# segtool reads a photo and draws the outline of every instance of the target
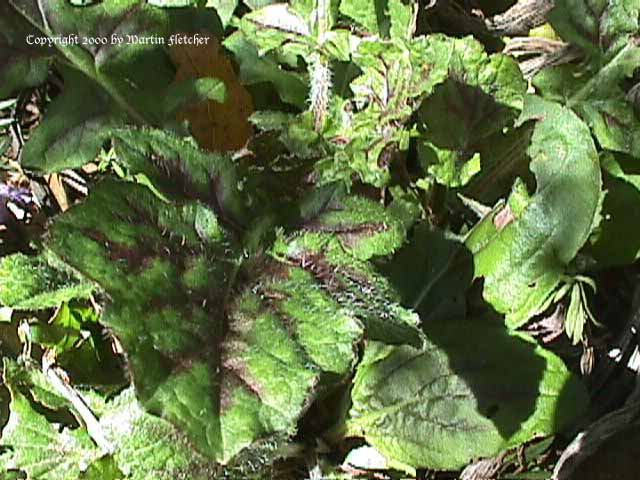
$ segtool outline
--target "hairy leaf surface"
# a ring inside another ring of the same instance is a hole
[[[433,148],[441,147],[434,156],[435,172],[444,183],[459,184],[455,179],[461,163],[472,156],[479,148],[477,140],[490,133],[494,125],[470,135],[470,125],[453,132],[441,119],[452,110],[461,112],[456,103],[461,91],[479,105],[478,110],[456,120],[459,124],[477,124],[474,115],[486,114],[495,115],[499,128],[507,124],[521,107],[525,86],[515,62],[504,55],[487,55],[481,45],[472,38],[454,39],[437,34],[406,41],[397,40],[385,42],[364,38],[353,55],[353,62],[364,72],[351,82],[350,87],[354,94],[351,106],[336,101],[335,109],[340,112],[339,121],[327,133],[349,141],[346,146],[337,146],[333,164],[340,165],[348,161],[350,170],[357,172],[363,181],[379,187],[389,182],[389,166],[397,152],[408,150],[410,136],[416,136],[419,132],[408,122],[417,109],[424,124],[421,141]],[[340,172],[325,171],[324,176],[331,178]]]
[[[292,433],[297,419],[310,400],[324,372],[345,376],[355,360],[353,346],[362,336],[362,324],[381,337],[385,328],[394,329],[391,338],[398,342],[422,343],[415,329],[416,318],[388,299],[389,287],[370,270],[352,268],[351,259],[387,253],[402,243],[402,224],[371,223],[371,206],[364,201],[327,215],[308,227],[320,231],[315,235],[333,243],[333,259],[322,251],[295,247],[283,262],[257,256],[246,269],[239,270],[240,250],[210,209],[198,201],[188,200],[174,204],[164,202],[144,187],[118,182],[105,182],[93,191],[89,200],[60,217],[50,232],[48,246],[65,261],[99,284],[111,299],[102,321],[122,340],[139,397],[146,409],[167,419],[186,432],[203,453],[223,463],[257,439],[277,432]],[[366,234],[378,233],[378,242],[372,244]],[[346,253],[340,241],[352,248],[353,255]],[[303,241],[313,244],[318,238]]]
[[[31,257],[21,254],[16,254],[0,259],[0,304],[16,309],[35,310],[56,307],[63,302],[76,298],[88,298],[95,287],[72,271],[63,264],[50,255],[42,254],[36,257]]]

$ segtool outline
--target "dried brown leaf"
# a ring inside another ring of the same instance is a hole
[[[211,37],[206,45],[197,46],[191,45],[177,45],[172,48],[172,58],[177,67],[176,82],[203,77],[214,77],[224,82],[227,92],[226,100],[222,104],[211,100],[187,107],[178,113],[178,120],[188,120],[194,137],[202,148],[212,151],[233,151],[243,148],[252,134],[252,128],[248,119],[253,111],[253,103],[249,92],[241,85],[231,62],[221,50],[218,42]]]

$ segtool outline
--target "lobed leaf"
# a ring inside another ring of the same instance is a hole
[[[108,182],[95,189],[87,202],[60,217],[50,233],[49,247],[69,263],[100,284],[112,299],[103,320],[119,338],[126,351],[139,398],[147,409],[166,418],[186,432],[202,452],[214,459],[225,462],[256,439],[279,431],[292,432],[297,418],[309,400],[323,371],[346,375],[354,359],[353,344],[361,337],[360,323],[318,286],[311,275],[303,270],[269,262],[257,269],[265,274],[256,281],[249,279],[246,287],[232,285],[236,269],[233,244],[204,204],[189,202],[175,206],[163,202],[141,186]],[[197,226],[201,216],[211,218],[206,237]],[[323,329],[312,328],[321,312],[334,312],[322,322]],[[230,304],[227,296],[229,291],[237,291],[236,297]],[[305,302],[291,292],[305,292]]]
[[[399,39],[384,41],[368,38],[362,39],[353,55],[353,61],[363,72],[349,84],[353,94],[350,109],[336,100],[335,109],[339,120],[324,134],[347,140],[346,145],[336,147],[333,164],[340,165],[347,162],[350,170],[357,173],[365,183],[381,186],[390,182],[389,165],[393,160],[395,152],[408,150],[410,137],[419,135],[417,129],[411,125],[411,118],[417,109],[424,127],[421,142],[440,153],[435,155],[436,172],[443,183],[459,184],[459,163],[471,157],[480,147],[480,140],[507,125],[521,107],[526,86],[515,62],[504,55],[487,55],[481,44],[471,38],[455,39],[435,34],[406,41]],[[461,112],[457,105],[461,97],[478,105],[478,109],[470,114],[459,114],[458,123],[469,126],[453,132],[442,119],[452,111]],[[345,175],[329,169],[322,174],[328,179]],[[479,120],[485,114],[495,118],[496,124]],[[482,123],[481,131],[471,133],[471,128]],[[454,152],[443,151],[443,147]]]

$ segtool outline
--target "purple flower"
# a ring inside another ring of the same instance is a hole
[[[31,190],[16,187],[0,182],[0,224],[6,224],[12,220],[13,215],[6,205],[10,202],[21,208],[27,210],[30,206],[34,205],[34,200],[30,191]]]

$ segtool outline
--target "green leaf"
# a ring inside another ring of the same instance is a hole
[[[640,62],[640,42],[637,36],[640,26],[640,6],[633,0],[622,0],[614,2],[587,0],[565,0],[557,2],[550,18],[556,30],[563,38],[580,46],[587,53],[587,60],[580,65],[565,65],[541,71],[534,79],[534,83],[545,97],[555,99],[562,98],[590,127],[601,146],[605,149],[630,154],[640,159],[640,124],[631,103],[626,97],[625,83],[632,77]],[[570,11],[570,16],[565,15]]]
[[[426,172],[439,184],[455,188],[466,185],[481,169],[480,154],[476,153],[471,156],[458,151],[453,151],[439,148],[429,142],[425,142],[418,145],[418,154],[420,161],[424,164]]]
[[[222,23],[222,27],[227,27],[230,22],[234,12],[239,3],[238,0],[206,0],[206,7],[215,9]]]
[[[427,326],[433,322],[466,317],[466,294],[473,278],[473,256],[462,242],[424,223],[416,226],[408,243],[386,263],[382,265],[381,269],[401,296],[402,303],[419,313],[422,324]]]
[[[597,54],[599,50],[598,46],[600,35],[600,20],[607,6],[608,2],[604,0],[560,0],[554,3],[554,7],[548,15],[549,20],[555,31],[564,39],[584,49],[589,53],[593,54]]]
[[[76,298],[88,298],[94,289],[93,285],[50,255],[45,254],[35,257],[31,257],[18,253],[0,259],[0,304],[19,310],[35,310],[59,306],[63,302]]]
[[[17,369],[5,359],[4,382],[11,390],[10,417],[2,432],[3,446],[11,446],[11,450],[0,455],[0,466],[1,470],[18,469],[25,471],[29,478],[46,480],[75,480],[88,465],[99,458],[101,454],[92,442],[86,430],[65,428],[60,430],[57,425],[33,408],[27,396],[16,387],[23,374],[23,370]],[[17,377],[12,377],[6,373],[10,366]]]
[[[178,478],[187,478],[195,480],[204,480],[215,477],[215,465],[197,452],[185,436],[168,422],[145,412],[136,399],[133,389],[129,388],[107,404],[100,417],[100,423],[106,436],[114,443],[113,461],[129,480],[143,480],[151,478],[161,480],[172,480]]]
[[[407,5],[402,2],[402,0],[389,0],[389,15],[391,23],[390,30],[390,34],[391,38],[395,38],[408,40],[414,35],[416,27],[418,4],[417,2],[411,2]]]
[[[31,399],[38,404],[59,413],[64,412],[57,420],[61,423],[68,426],[74,425],[74,418],[67,413],[70,405],[67,399],[63,398],[52,386],[46,376],[32,363],[20,363],[5,357],[3,360],[3,380],[10,388],[11,392],[17,392]]]
[[[123,480],[126,478],[115,462],[112,457],[108,456],[107,457],[103,457],[92,463],[86,471],[82,472],[78,478],[81,480]]]
[[[317,154],[316,148],[321,137],[311,128],[311,116],[302,117],[278,111],[272,111],[262,110],[253,113],[250,119],[253,124],[261,130],[269,132],[273,131],[279,133],[279,141],[291,152],[295,152],[296,156],[302,159],[314,158]]]
[[[534,77],[533,83],[545,98],[561,101],[571,108],[589,125],[600,145],[606,149],[632,155],[640,159],[640,123],[634,111],[633,106],[626,97],[626,93],[621,87],[624,81],[631,77],[640,60],[640,45],[632,40],[602,65],[591,65],[589,69],[573,66],[562,66],[544,70]]]
[[[632,36],[638,34],[640,7],[635,0],[620,0],[613,2],[602,0],[558,0],[549,14],[549,20],[555,31],[564,39],[580,47],[590,56],[599,57],[607,50],[620,48]]]
[[[365,0],[341,0],[339,8],[340,13],[348,17],[365,28],[370,35],[380,35],[379,21],[378,17],[383,14],[384,2]]]
[[[400,40],[386,41],[369,38],[362,39],[353,55],[353,62],[363,72],[349,84],[354,96],[350,102],[336,100],[332,106],[334,120],[325,135],[342,139],[346,145],[336,147],[332,163],[319,163],[319,170],[326,181],[348,178],[350,173],[356,172],[362,181],[378,187],[386,185],[390,181],[389,165],[397,154],[408,149],[409,139],[417,134],[416,128],[410,123],[417,109],[424,124],[424,139],[441,148],[460,150],[460,161],[457,154],[441,155],[442,171],[433,171],[444,181],[460,184],[460,176],[467,178],[475,160],[461,176],[459,167],[481,147],[478,141],[492,132],[499,131],[513,119],[515,112],[521,108],[526,85],[515,62],[504,55],[487,55],[480,43],[471,38],[455,39],[440,35],[414,38],[409,42]],[[468,96],[480,107],[467,115],[463,114],[455,120],[466,127],[459,130],[449,128],[443,119]],[[483,114],[492,117],[496,123],[481,121]],[[345,163],[351,171],[343,172]],[[477,133],[470,129],[480,127]]]
[[[226,89],[223,81],[213,78],[199,78],[184,81],[173,85],[166,94],[165,102],[165,116],[169,117],[173,115],[180,109],[196,103],[208,100],[214,100],[220,103],[224,102],[226,97]]]
[[[14,451],[12,455],[6,453],[0,456],[0,466],[4,469],[20,469],[26,471],[31,478],[53,480],[75,480],[86,465],[98,458],[99,453],[92,443],[90,438],[86,432],[66,429],[61,434],[54,424],[50,422],[42,415],[33,410],[28,401],[20,392],[14,392],[11,404],[11,413],[9,421],[3,431],[3,442],[13,447]]]
[[[68,2],[40,6],[36,0],[12,0],[7,7],[12,15],[31,25],[35,32],[32,36],[47,46],[39,48],[52,58],[64,77],[62,92],[51,105],[42,124],[33,133],[23,152],[23,164],[31,169],[49,172],[78,167],[92,161],[116,124],[158,125],[175,124],[173,117],[176,109],[191,101],[206,99],[222,99],[222,83],[212,79],[198,79],[180,84],[173,84],[175,73],[167,48],[175,39],[172,33],[179,32],[182,40],[190,31],[198,42],[205,41],[199,30],[209,31],[219,25],[214,10],[182,9],[163,9],[151,6],[142,0],[126,0],[115,2],[98,2],[79,8]],[[21,62],[31,61],[36,55],[25,49]],[[20,38],[10,39],[20,43]]]
[[[112,446],[112,454],[105,454],[94,445],[85,427],[71,429],[68,425],[58,426],[42,413],[42,405],[55,410],[46,410],[47,415],[58,414],[64,409],[72,408],[70,402],[54,393],[47,379],[40,370],[32,365],[21,365],[5,359],[4,380],[11,390],[10,419],[2,433],[2,446],[11,448],[0,456],[0,466],[24,470],[34,480],[68,479],[73,480],[79,479],[113,480],[127,478],[132,480],[189,478],[195,480],[206,480],[216,476],[216,465],[198,453],[185,436],[168,422],[145,412],[136,399],[132,388],[127,389],[108,402],[92,392],[81,392],[85,401],[99,416],[98,424],[102,433]]]
[[[67,2],[41,7],[33,0],[13,0],[10,4],[13,14],[29,22],[36,30],[34,38],[52,43],[45,50],[61,64],[65,82],[62,94],[54,101],[43,122],[26,145],[23,156],[23,164],[30,168],[48,172],[80,166],[93,160],[115,123],[126,119],[140,123],[160,123],[167,109],[162,100],[174,77],[167,54],[159,44],[163,42],[169,23],[168,15],[137,0],[96,4],[78,9]]]
[[[521,108],[525,87],[520,71],[516,64],[500,55],[487,56],[469,41],[468,45],[460,44],[454,54],[465,57],[465,61],[460,68],[456,64],[455,57],[451,60],[452,68],[445,82],[436,86],[432,93],[422,104],[419,111],[421,119],[424,123],[423,147],[419,152],[428,172],[438,183],[452,187],[464,186],[480,169],[480,163],[489,163],[478,154],[486,144],[493,141],[492,137],[512,125],[517,113]],[[450,128],[452,120],[458,126],[454,129]],[[485,156],[494,157],[493,152],[489,151]]]
[[[23,88],[36,86],[45,81],[54,52],[52,48],[42,48],[31,44],[32,40],[39,33],[12,9],[8,2],[3,2],[0,7],[0,99],[5,98]]]
[[[378,204],[365,199],[349,197],[329,206],[329,210],[314,220],[306,222],[301,229],[289,238],[281,239],[273,247],[274,254],[283,261],[293,262],[309,272],[327,289],[343,310],[360,320],[364,326],[366,338],[397,344],[407,343],[416,346],[422,345],[422,336],[417,327],[419,320],[415,313],[402,307],[399,302],[400,298],[386,279],[378,274],[369,263],[363,261],[373,257],[391,254],[400,247],[405,237],[405,227],[400,215],[393,215]]]
[[[307,86],[299,74],[282,69],[272,57],[267,54],[259,56],[257,50],[241,32],[235,32],[224,40],[223,45],[233,53],[240,67],[240,79],[243,84],[252,85],[264,82],[270,82],[277,91],[282,101],[304,109],[308,91]]]
[[[130,184],[108,182],[93,190],[88,201],[61,216],[50,232],[49,247],[72,265],[100,284],[112,300],[105,310],[103,321],[117,335],[128,354],[129,364],[138,395],[145,408],[169,420],[188,435],[203,454],[224,463],[257,439],[278,432],[291,433],[302,410],[314,393],[314,388],[323,371],[346,375],[354,359],[353,345],[360,337],[362,328],[359,321],[322,290],[308,271],[269,261],[262,268],[257,264],[245,287],[231,284],[237,270],[235,259],[241,255],[220,225],[204,239],[196,227],[197,218],[208,210],[203,204],[188,201],[176,206],[163,202],[145,188]],[[226,294],[233,288],[238,293],[231,303]],[[321,330],[318,314],[330,311],[332,315],[323,318]],[[288,297],[293,289],[300,294]]]
[[[472,72],[453,72],[450,78],[435,88],[433,92],[423,103],[419,111],[426,130],[424,137],[438,147],[464,153],[469,155],[480,149],[483,143],[493,135],[512,125],[518,111],[521,107],[524,90],[524,84],[520,73],[516,65],[500,57],[492,57],[491,61],[482,66],[482,74],[486,78],[478,85],[460,82],[456,77],[474,77]],[[459,128],[451,129],[449,123],[444,118],[455,121]],[[501,101],[496,100],[501,97]]]
[[[161,43],[168,32],[169,16],[166,10],[152,7],[139,0],[125,0],[117,2],[100,2],[84,8],[76,8],[68,2],[49,3],[40,5],[36,0],[9,0],[13,8],[39,30],[42,38],[65,37],[75,39],[69,43],[57,42],[55,46],[61,58],[98,84],[109,96],[118,109],[127,113],[134,122],[157,124],[163,120],[163,108],[162,95],[175,76],[166,53]],[[156,40],[139,41],[143,37]]]
[[[34,131],[23,150],[22,163],[27,168],[35,169],[42,173],[50,173],[69,168],[76,168],[92,161],[112,130],[122,118],[113,109],[105,95],[96,85],[83,75],[72,69],[64,69],[64,78],[68,86],[52,103],[43,122]]]
[[[168,197],[185,200],[198,200],[213,209],[226,221],[236,227],[245,226],[250,222],[245,206],[251,199],[241,198],[238,187],[239,181],[234,167],[228,157],[218,154],[202,152],[195,145],[167,131],[146,128],[140,129],[123,128],[113,131],[114,148],[121,160],[128,168],[132,175],[142,174],[150,180],[154,187]]]
[[[452,321],[429,325],[427,332],[429,341],[423,350],[404,346],[389,346],[374,342],[368,343],[354,380],[348,434],[361,435],[394,465],[417,468],[422,467],[438,470],[458,469],[479,457],[488,457],[537,437],[558,431],[579,415],[586,405],[587,399],[584,387],[569,373],[560,359],[523,336],[509,336],[501,325],[480,321]]]
[[[507,192],[511,189],[515,177],[529,178],[530,174],[529,167],[530,160],[527,154],[527,149],[530,143],[532,133],[534,126],[533,121],[514,128],[509,128],[504,132],[498,132],[486,138],[480,143],[479,148],[481,159],[481,169],[479,173],[475,174],[464,188],[463,194],[486,205],[494,205]]]
[[[50,348],[54,348],[58,358],[62,355],[82,346],[85,341],[92,343],[90,338],[91,334],[88,328],[97,324],[98,319],[98,315],[92,308],[75,306],[71,307],[65,302],[57,308],[55,315],[46,324],[40,323],[30,325],[30,338],[32,342]]]
[[[336,206],[328,208],[319,218],[304,225],[305,230],[335,233],[343,246],[351,255],[360,260],[367,260],[373,257],[391,254],[402,245],[406,237],[406,227],[394,214],[376,202],[360,197],[348,197],[338,202]]]
[[[362,337],[363,325],[369,337],[397,343],[423,344],[415,315],[395,303],[392,288],[363,260],[392,253],[403,243],[411,215],[396,204],[393,214],[375,202],[356,198],[343,199],[304,223],[302,230],[274,247],[270,257],[257,256],[240,267],[241,258],[256,249],[244,244],[244,251],[225,227],[237,225],[226,209],[224,189],[236,190],[228,158],[204,153],[166,133],[149,129],[115,131],[115,149],[132,173],[145,172],[164,197],[160,198],[146,188],[128,183],[106,182],[92,191],[89,200],[59,217],[49,233],[48,247],[101,286],[111,300],[101,321],[117,335],[126,352],[137,393],[145,408],[169,420],[187,433],[203,454],[224,463],[259,438],[294,432],[296,419],[315,394],[314,386],[328,373],[338,377],[348,374],[355,360],[354,344]],[[255,221],[246,217],[247,226]]]
[[[566,314],[565,323],[565,330],[568,336],[574,345],[576,345],[584,340],[584,329],[588,319],[582,302],[581,285],[577,282],[575,282],[571,289],[569,304]]]
[[[588,251],[597,261],[599,267],[604,268],[611,266],[631,264],[640,258],[640,241],[633,221],[629,221],[629,213],[634,211],[640,200],[640,172],[638,168],[636,159],[620,155],[609,154],[602,155],[601,162],[604,171],[603,182],[603,187],[606,191],[602,208],[602,220],[594,234]]]
[[[597,153],[588,128],[574,113],[562,106],[534,97],[529,97],[519,121],[537,120],[528,152],[532,160],[530,168],[536,177],[537,190],[534,196],[527,200],[528,195],[521,186],[512,193],[508,204],[497,208],[476,225],[466,242],[474,255],[475,275],[484,278],[484,297],[498,312],[505,313],[507,326],[517,328],[548,304],[551,295],[559,283],[566,267],[586,241],[599,220],[602,182]]]
[[[299,44],[302,52],[308,52],[307,41],[311,35],[311,30],[306,20],[293,10],[285,3],[275,3],[244,15],[240,21],[240,28],[244,35],[256,45],[260,56],[279,47],[285,42],[294,42]]]

